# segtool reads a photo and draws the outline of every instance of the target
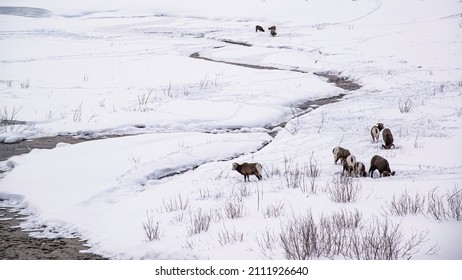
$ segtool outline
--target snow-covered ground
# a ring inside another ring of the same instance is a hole
[[[61,145],[51,150],[36,150],[0,163],[1,168],[8,171],[0,183],[0,196],[8,206],[25,207],[32,217],[22,225],[27,228],[47,226],[41,237],[78,235],[87,240],[92,252],[116,259],[279,259],[288,257],[281,240],[295,223],[310,214],[319,227],[322,219],[341,213],[360,213],[361,225],[355,232],[365,235],[375,223],[384,226],[387,221],[404,236],[398,246],[405,247],[407,241],[423,238],[410,252],[399,251],[399,259],[462,259],[462,218],[457,219],[457,210],[462,211],[462,158],[459,153],[462,139],[462,3],[457,0],[334,0],[200,1],[156,0],[113,1],[109,4],[80,1],[65,5],[52,0],[25,1],[0,0],[0,116],[4,121],[0,131],[0,142],[62,134],[90,137],[118,134],[131,136],[97,140],[73,145]],[[356,189],[356,199],[348,203],[335,202],[331,193],[343,185],[337,181],[343,168],[333,163],[332,149],[338,145],[347,148],[368,168],[373,154],[387,158],[396,176],[385,178],[354,178],[351,186]],[[389,206],[406,192],[415,203],[416,195],[425,200],[417,214],[394,215]],[[265,178],[245,183],[243,176],[231,170],[232,162],[261,162]],[[382,141],[372,142],[369,129],[379,121],[393,132],[396,149],[382,150]],[[348,78],[363,86],[357,91],[345,91],[317,76],[314,72],[332,72]],[[340,102],[330,103],[297,118],[297,103],[346,94]],[[277,37],[255,31],[255,24],[265,27],[277,25]],[[272,139],[267,128],[288,120],[287,126]],[[300,174],[311,164],[321,173],[315,178]],[[143,226],[158,230],[159,238],[150,241]],[[322,253],[319,258],[344,259],[353,255]],[[430,208],[438,204],[442,218],[435,218]],[[208,60],[191,57],[195,53]]]

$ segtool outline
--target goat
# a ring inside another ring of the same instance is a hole
[[[248,181],[250,182],[249,176],[251,175],[255,175],[258,179],[258,180],[262,180],[262,165],[259,163],[247,163],[245,162],[241,164],[235,163],[232,164],[232,170],[235,170],[241,174],[244,175],[244,181]]]
[[[258,25],[256,25],[256,32],[260,32],[258,31],[262,32],[266,32],[265,31],[262,26]]]
[[[346,149],[341,147],[337,147],[333,149],[332,152],[334,156],[334,163],[337,164],[337,161],[340,159],[346,159],[350,154],[349,150]]]
[[[388,149],[395,148],[395,146],[393,143],[394,141],[393,136],[390,130],[391,129],[385,128],[382,133],[383,139],[385,143],[381,146],[385,149]]]
[[[354,173],[354,169],[356,162],[356,157],[353,155],[349,155],[346,159],[342,159],[343,169],[342,174],[343,176],[346,170],[350,176]]]
[[[365,170],[365,165],[361,162],[356,162],[355,166],[354,167],[354,171],[355,175],[361,177],[365,177],[367,176],[367,172]]]
[[[276,31],[272,29],[270,32],[270,34],[273,38],[274,37],[278,34],[277,33]]]
[[[373,126],[371,129],[371,134],[373,142],[378,141],[380,133],[384,128],[384,127],[383,123],[377,123],[377,125]]]
[[[381,177],[395,176],[395,171],[392,172],[389,165],[388,161],[384,158],[378,155],[376,155],[372,157],[370,167],[368,173],[370,174],[371,178],[373,178],[373,174],[375,170],[379,171]]]
[[[271,31],[272,30],[276,31],[276,26],[272,26],[267,29]]]

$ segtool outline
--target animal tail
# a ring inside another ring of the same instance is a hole
[[[255,167],[256,167],[256,169],[260,176],[261,174],[262,176],[262,165],[259,163],[257,163]]]

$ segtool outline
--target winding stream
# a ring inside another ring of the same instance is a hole
[[[103,259],[101,256],[87,253],[81,253],[80,251],[87,249],[83,241],[77,238],[57,238],[53,239],[32,237],[26,232],[22,231],[20,225],[21,221],[27,218],[17,208],[8,206],[8,203],[0,200],[0,259],[67,259],[71,260],[86,259]],[[16,155],[25,154],[36,148],[43,149],[51,149],[56,147],[56,144],[62,142],[72,144],[94,140],[92,139],[83,139],[70,136],[58,136],[54,137],[46,137],[27,140],[12,144],[0,143],[0,161],[4,161]],[[360,86],[346,77],[343,77],[333,73],[310,73],[297,69],[284,69],[273,67],[215,60],[201,56],[198,52],[189,55],[192,58],[205,60],[218,63],[223,63],[237,66],[263,70],[290,71],[309,74],[313,74],[326,79],[326,82],[333,83],[338,87],[347,91],[358,90]],[[286,121],[280,123],[267,126],[267,133],[273,137],[277,136],[278,130],[273,129],[279,127],[284,128],[289,121],[324,105],[340,101],[345,94],[316,100],[309,100],[295,106],[302,111]],[[197,166],[181,172],[169,174],[157,179],[173,176],[195,169]],[[269,143],[265,143],[259,150],[263,149]],[[0,180],[2,174],[0,170]]]

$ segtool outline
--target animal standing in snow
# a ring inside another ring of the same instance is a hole
[[[370,166],[368,174],[369,173],[371,177],[372,178],[373,178],[373,174],[375,170],[379,171],[381,177],[395,176],[395,171],[392,172],[389,165],[388,161],[384,158],[378,155],[376,155],[372,157]]]
[[[337,161],[340,159],[346,159],[350,154],[349,150],[346,149],[341,147],[335,147],[332,152],[334,156],[334,163],[337,164]]]
[[[277,32],[273,29],[270,31],[270,35],[273,37],[275,37],[277,34]]]
[[[373,126],[371,129],[371,134],[373,142],[378,141],[380,133],[384,128],[384,127],[383,123],[377,123],[377,125]]]
[[[272,26],[267,29],[271,31],[273,30],[276,31],[276,26]]]
[[[247,163],[245,162],[241,164],[235,163],[232,164],[232,170],[235,170],[241,174],[244,175],[244,181],[248,181],[250,182],[249,176],[251,175],[255,175],[258,179],[258,180],[262,180],[262,165],[259,163]]]
[[[260,32],[258,31],[262,32],[266,32],[265,31],[262,26],[258,25],[256,25],[256,32]]]
[[[354,170],[356,162],[356,157],[353,155],[348,155],[346,159],[342,159],[343,168],[342,175],[346,174],[345,173],[345,171],[347,171],[349,176],[351,176],[354,174]]]
[[[393,136],[390,130],[391,129],[385,128],[382,134],[385,145],[384,143],[382,146],[384,149],[388,149],[395,148],[395,146],[393,143],[394,141]]]
[[[354,167],[354,171],[355,175],[361,177],[365,177],[367,176],[367,172],[365,170],[365,165],[361,162],[356,162],[355,166]]]

